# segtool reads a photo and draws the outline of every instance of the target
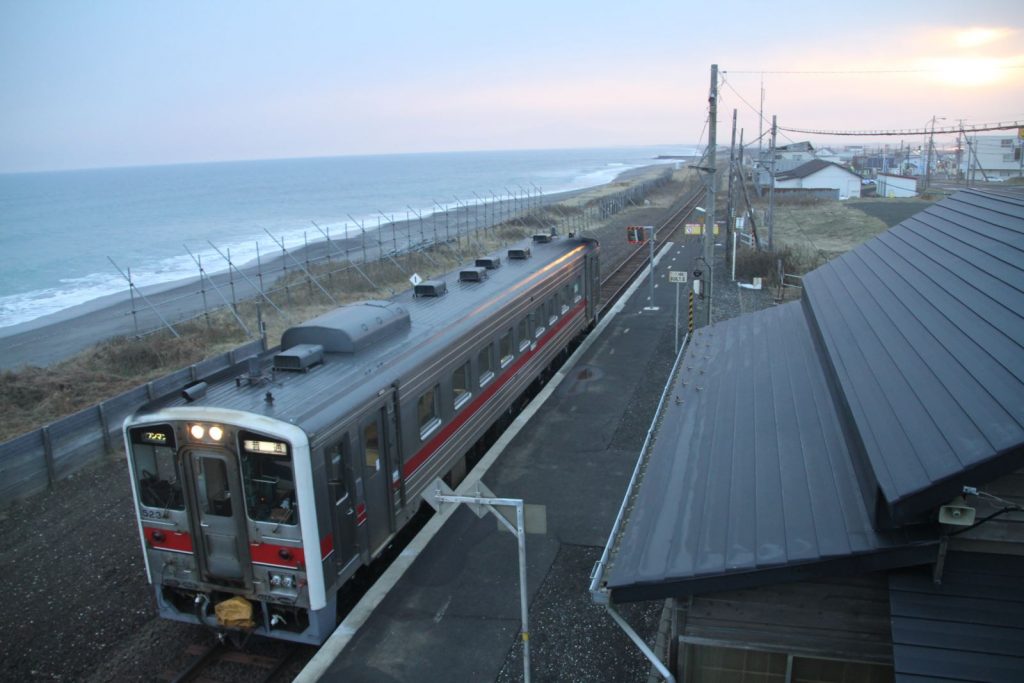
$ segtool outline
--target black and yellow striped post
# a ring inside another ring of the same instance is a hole
[[[688,314],[688,332],[692,334],[694,330],[694,294],[691,288],[689,293]]]

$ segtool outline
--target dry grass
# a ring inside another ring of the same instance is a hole
[[[136,386],[235,347],[250,339],[228,309],[221,309],[183,323],[174,323],[181,337],[176,339],[164,330],[139,339],[125,337],[110,339],[63,362],[44,368],[31,367],[0,373],[0,410],[5,417],[0,424],[0,442],[96,404]],[[272,301],[288,315],[286,320],[268,303],[254,300],[240,303],[236,313],[254,334],[259,328],[258,319],[263,321],[270,345],[276,344],[286,327],[309,319],[345,303],[369,299],[381,299],[409,288],[408,276],[414,272],[426,278],[442,275],[469,261],[555,225],[564,226],[600,200],[644,180],[650,180],[664,171],[656,169],[626,181],[613,183],[583,192],[556,206],[549,205],[527,217],[477,233],[458,244],[453,242],[398,256],[397,265],[388,260],[360,265],[363,274],[351,266],[341,270],[338,262],[312,269],[315,276],[338,304],[334,303],[299,271],[276,283]],[[674,181],[649,195],[650,206],[669,206],[689,183],[690,171],[676,171]]]
[[[799,260],[808,264],[827,261],[886,230],[885,223],[839,201],[825,200],[804,204],[778,204],[775,209],[775,225],[773,239],[778,250],[787,247],[804,254]]]

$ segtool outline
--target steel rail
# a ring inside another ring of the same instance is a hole
[[[610,273],[602,281],[600,287],[600,314],[603,315],[621,296],[650,260],[648,247],[641,245],[632,252]],[[678,229],[685,224],[685,220],[703,198],[706,192],[702,188],[685,200],[682,205],[663,221],[655,231],[656,248],[658,252],[675,234]]]

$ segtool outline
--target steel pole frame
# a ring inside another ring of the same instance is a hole
[[[454,495],[446,494],[439,490],[434,492],[434,499],[439,503],[446,503],[477,505],[485,507],[508,529],[517,536],[519,563],[519,577],[522,627],[521,636],[523,651],[524,681],[530,683],[529,623],[527,585],[525,510],[524,501],[520,499]],[[516,511],[516,523],[515,527],[502,515],[493,506],[514,507]]]

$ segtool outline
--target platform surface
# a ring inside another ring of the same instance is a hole
[[[554,680],[587,679],[588,675],[615,681],[646,674],[647,662],[612,621],[589,599],[589,570],[600,555],[674,359],[675,287],[667,282],[668,270],[689,270],[698,248],[695,243],[675,247],[661,257],[656,270],[656,311],[646,310],[650,289],[646,279],[573,366],[562,370],[567,376],[483,476],[483,483],[499,497],[522,498],[529,504],[546,506],[547,534],[528,536],[527,551],[531,625],[531,670],[534,677]],[[466,681],[519,680],[522,674],[519,640],[520,616],[517,549],[514,535],[500,531],[492,515],[481,519],[463,505],[445,524],[325,672],[320,681]],[[648,605],[646,614],[636,611],[637,628],[654,628],[657,616]],[[685,328],[687,291],[682,285],[680,323]]]

